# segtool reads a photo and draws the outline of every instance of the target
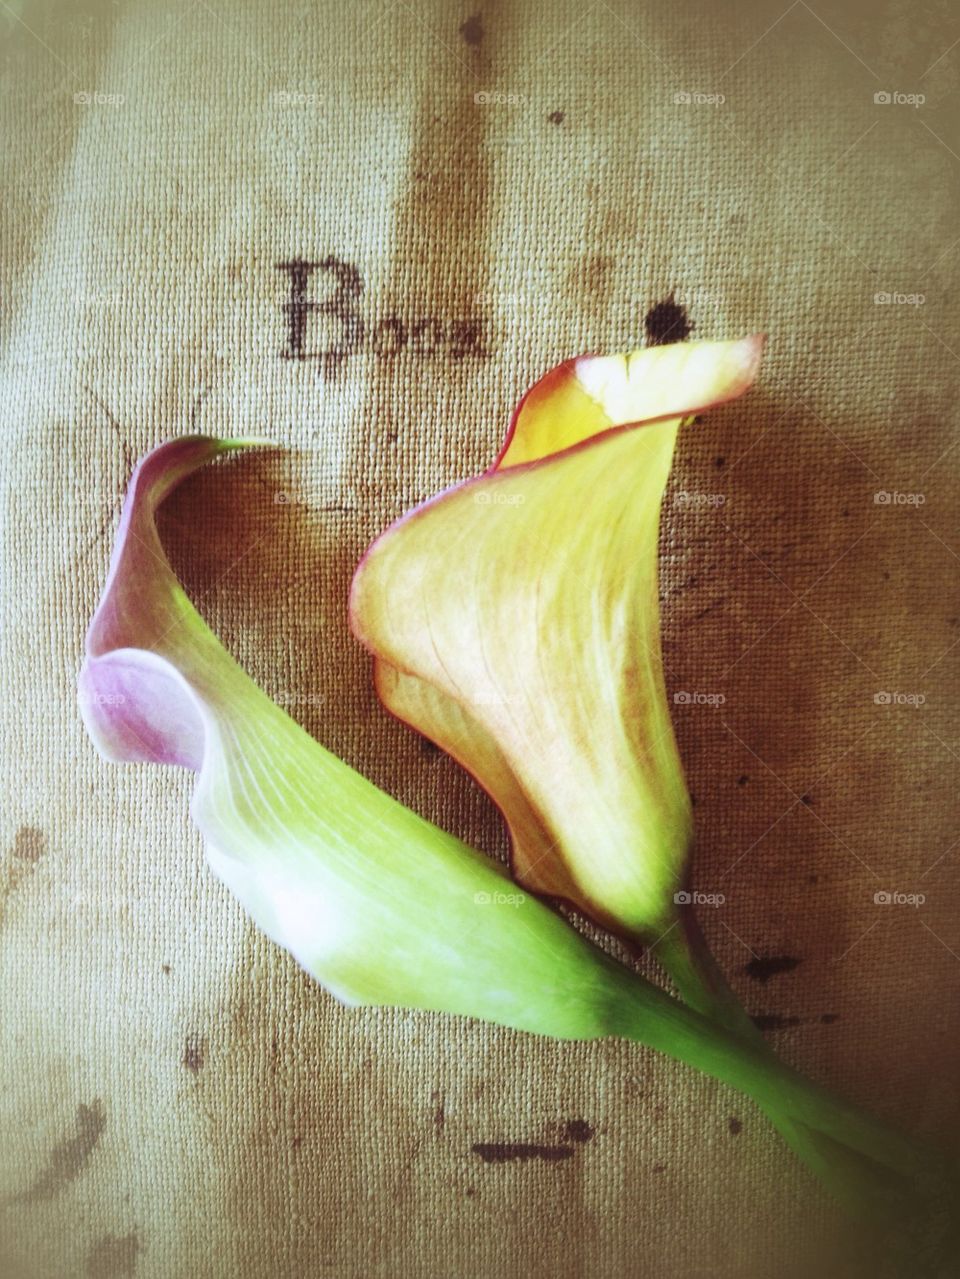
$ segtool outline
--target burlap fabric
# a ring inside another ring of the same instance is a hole
[[[454,766],[380,711],[344,613],[351,570],[368,539],[410,504],[489,463],[522,388],[561,358],[666,338],[771,334],[759,387],[684,433],[664,514],[664,642],[671,693],[720,695],[673,708],[697,811],[703,923],[728,972],[780,1051],[809,1074],[915,1129],[948,1135],[957,1118],[958,1018],[958,467],[957,20],[947,5],[664,4],[455,5],[413,0],[263,6],[214,0],[90,7],[4,3],[2,289],[4,786],[2,896],[0,1271],[9,1276],[648,1276],[860,1274],[845,1230],[751,1105],[711,1082],[620,1041],[566,1046],[442,1016],[341,1008],[255,931],[206,868],[187,810],[192,780],[180,771],[102,765],[82,731],[73,694],[84,629],[103,582],[121,493],[135,457],[172,433],[267,434],[285,448],[211,468],[184,486],[164,511],[166,544],[192,596],[239,660],[318,738],[409,804],[498,856],[505,842],[491,805]]]

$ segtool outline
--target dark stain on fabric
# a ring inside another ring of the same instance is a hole
[[[553,1162],[566,1160],[574,1156],[576,1148],[572,1145],[544,1145],[529,1143],[477,1143],[472,1146],[472,1151],[488,1164],[496,1164],[517,1161],[540,1160]]]
[[[548,118],[549,122],[555,125],[560,125],[563,123],[565,116],[564,111],[556,110],[549,114]]]
[[[204,1065],[206,1045],[205,1039],[193,1032],[187,1036],[182,1057],[181,1064],[194,1074],[198,1074]]]
[[[793,1027],[801,1024],[801,1019],[796,1016],[786,1016],[778,1014],[771,1013],[767,1014],[757,1014],[752,1016],[753,1023],[762,1031],[783,1029]]]
[[[428,738],[421,735],[419,742],[419,746],[422,754],[428,757],[434,757],[440,754],[440,747]]]
[[[792,971],[802,962],[799,957],[785,956],[756,956],[745,966],[743,971],[753,979],[761,983],[765,983],[775,976],[784,973]]]
[[[2,922],[5,904],[35,867],[46,850],[46,838],[41,829],[30,826],[23,826],[17,831],[11,851],[11,856],[5,867],[0,884],[0,922]]]
[[[801,803],[806,806],[810,807],[814,805],[814,801],[813,797],[809,794],[804,794],[801,798]]]
[[[750,779],[748,775],[741,775],[737,781],[738,786],[743,786],[747,785]]]
[[[48,1157],[47,1165],[39,1174],[30,1188],[14,1198],[19,1202],[36,1202],[50,1200],[63,1190],[80,1175],[98,1144],[106,1125],[106,1110],[102,1099],[94,1099],[89,1105],[81,1104],[77,1107],[75,1122],[75,1135],[54,1147]]]
[[[445,1124],[445,1107],[443,1093],[439,1090],[434,1090],[431,1095],[431,1100],[434,1104],[433,1123],[437,1129],[442,1129]]]
[[[771,1013],[752,1014],[751,1019],[760,1031],[788,1029],[802,1025],[817,1024],[830,1025],[838,1020],[839,1014],[833,1013],[826,1013],[816,1016],[804,1017]]]
[[[13,856],[18,860],[35,863],[39,860],[46,850],[46,838],[43,831],[38,828],[30,826],[23,826],[18,831],[15,838],[13,849]]]
[[[568,1141],[583,1143],[590,1141],[594,1135],[595,1128],[583,1119],[570,1119],[565,1126],[565,1136]]]
[[[736,1116],[730,1116],[728,1120],[728,1131],[733,1136],[737,1136],[741,1133],[743,1125],[740,1119]]]
[[[659,1174],[664,1172],[666,1168],[666,1165],[661,1163],[653,1166],[651,1171],[655,1174]]]
[[[684,307],[675,301],[672,292],[669,297],[650,308],[644,319],[648,345],[659,345],[680,342],[688,337],[693,328]]]
[[[134,1231],[123,1237],[118,1237],[108,1234],[98,1241],[90,1251],[86,1265],[86,1274],[94,1279],[116,1279],[135,1275],[137,1256],[141,1248],[137,1233]]]
[[[470,17],[460,25],[459,30],[465,43],[473,47],[479,46],[484,38],[485,32],[482,23],[481,16],[478,12]]]

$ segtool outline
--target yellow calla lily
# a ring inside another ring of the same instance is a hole
[[[658,543],[660,509],[680,425],[688,415],[743,394],[755,378],[764,342],[759,335],[737,341],[685,343],[607,357],[585,357],[563,363],[534,386],[519,404],[500,456],[487,472],[456,486],[405,515],[373,544],[357,571],[350,600],[353,630],[374,655],[376,687],[387,708],[438,743],[474,774],[502,810],[510,830],[514,876],[530,890],[568,899],[608,926],[635,936],[661,931],[673,916],[691,835],[691,812],[665,695],[659,632]]]

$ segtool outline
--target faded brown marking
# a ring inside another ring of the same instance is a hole
[[[206,1040],[198,1034],[188,1034],[185,1044],[181,1064],[197,1075],[204,1065],[206,1046]]]
[[[46,838],[43,831],[33,826],[22,826],[16,833],[10,857],[5,866],[0,885],[0,923],[2,921],[6,904],[9,899],[32,872],[46,850]]]
[[[730,1116],[728,1120],[728,1131],[733,1136],[738,1136],[741,1132],[743,1127],[742,1122],[737,1116]]]
[[[15,838],[13,850],[13,856],[18,859],[32,863],[37,863],[46,850],[46,838],[44,832],[38,828],[30,826],[23,826],[18,831]]]
[[[86,1274],[95,1279],[118,1279],[135,1275],[137,1259],[141,1246],[136,1232],[132,1231],[122,1238],[107,1234],[91,1250],[86,1263]]]
[[[63,1190],[80,1175],[98,1144],[106,1125],[106,1110],[103,1101],[99,1098],[93,1100],[90,1105],[80,1104],[77,1108],[75,1123],[75,1135],[56,1146],[50,1153],[47,1164],[29,1189],[14,1197],[13,1202],[34,1202],[50,1200]]]
[[[477,13],[470,17],[460,25],[459,30],[464,42],[473,47],[478,46],[482,41],[485,33],[482,23],[481,15]]]

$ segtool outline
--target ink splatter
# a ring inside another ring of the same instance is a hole
[[[549,114],[548,118],[549,122],[555,125],[561,125],[563,122],[565,117],[565,113],[559,110],[555,110]]]
[[[652,346],[679,342],[685,340],[692,331],[693,326],[689,321],[684,307],[676,302],[672,293],[668,298],[654,305],[647,313],[644,320],[648,343]]]
[[[764,984],[776,975],[794,970],[802,961],[798,958],[790,956],[775,956],[763,957],[757,956],[746,965],[743,971],[753,979]]]
[[[568,1141],[580,1143],[584,1143],[592,1139],[596,1130],[586,1121],[582,1119],[572,1119],[567,1122],[565,1129],[565,1135]]]
[[[543,1145],[524,1143],[477,1143],[472,1146],[472,1151],[488,1164],[502,1163],[535,1159],[549,1161],[561,1161],[571,1158],[575,1153],[575,1147],[571,1145]]]

